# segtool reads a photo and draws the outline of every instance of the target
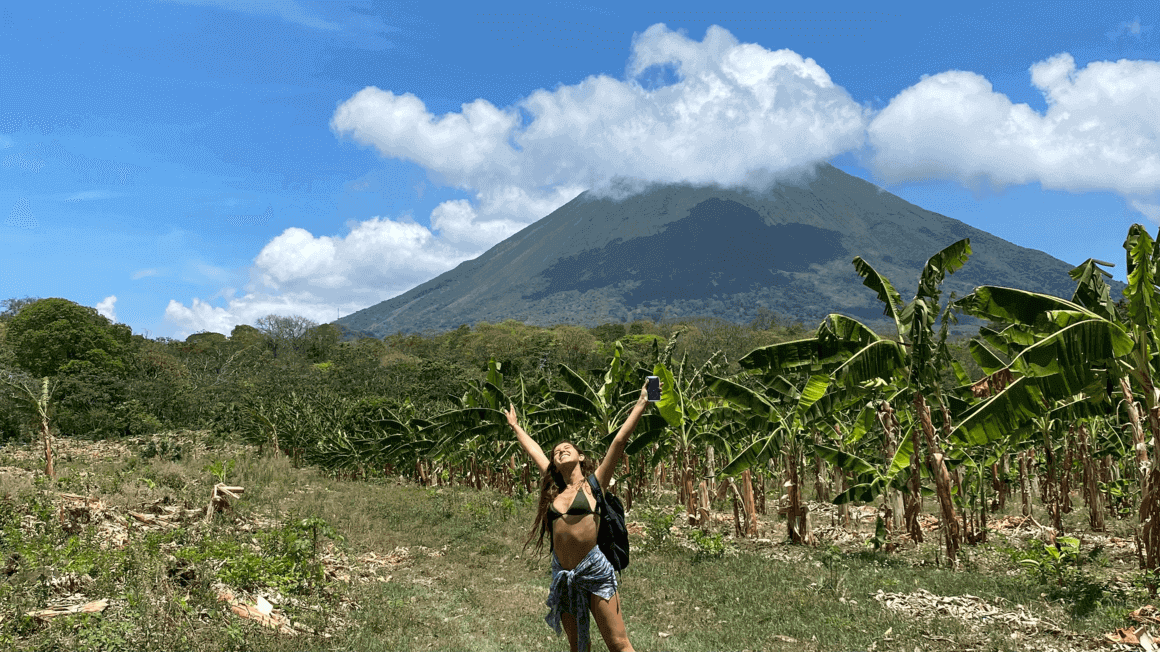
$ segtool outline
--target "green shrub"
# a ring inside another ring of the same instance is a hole
[[[645,549],[650,550],[656,550],[662,548],[668,543],[673,523],[679,513],[679,509],[675,509],[671,514],[661,510],[649,508],[643,511],[641,516],[645,523],[647,537]]]
[[[140,457],[145,460],[150,460],[155,459],[171,462],[180,461],[183,455],[182,445],[180,443],[172,444],[167,437],[159,442],[151,439],[142,449],[140,453]]]
[[[251,537],[258,542],[256,551],[251,542],[243,542],[233,539],[204,539],[195,546],[183,548],[174,553],[177,558],[188,562],[217,568],[215,575],[217,579],[231,587],[249,591],[269,587],[298,594],[311,592],[324,581],[324,570],[317,558],[319,542],[322,537],[338,541],[344,540],[328,523],[316,517],[291,520],[281,528],[256,533]]]
[[[726,549],[722,534],[718,533],[711,535],[704,534],[699,530],[693,529],[690,534],[690,537],[695,544],[697,549],[694,555],[694,561],[702,561],[708,559],[718,559],[724,556]]]
[[[1126,597],[1121,590],[1109,582],[1099,582],[1084,568],[1085,556],[1080,554],[1080,541],[1073,537],[1058,537],[1055,545],[1047,545],[1038,540],[1031,540],[1029,550],[1008,550],[1011,559],[1028,570],[1029,577],[1034,581],[1047,587],[1048,598],[1061,600],[1068,604],[1073,615],[1083,616],[1091,613],[1097,605],[1122,602]],[[1102,550],[1096,547],[1087,556],[1087,562],[1097,561]]]

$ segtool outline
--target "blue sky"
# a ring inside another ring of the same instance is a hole
[[[224,333],[269,314],[300,315],[321,323],[391,298],[477,255],[588,189],[604,189],[613,179],[746,185],[801,165],[824,160],[926,208],[1075,264],[1091,256],[1116,263],[1115,277],[1124,278],[1122,242],[1130,223],[1160,224],[1160,5],[1154,2],[935,3],[923,2],[660,2],[408,3],[284,0],[181,0],[106,2],[6,3],[0,16],[0,298],[63,297],[91,307],[140,334],[179,338],[204,330]]]

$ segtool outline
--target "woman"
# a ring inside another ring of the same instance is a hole
[[[545,620],[559,635],[561,622],[569,640],[571,652],[588,652],[589,609],[594,617],[603,638],[610,652],[633,652],[623,621],[614,569],[597,544],[600,522],[599,507],[587,478],[594,473],[602,491],[606,491],[629,438],[639,419],[648,406],[646,381],[638,401],[612,442],[606,455],[598,465],[566,440],[553,447],[550,460],[541,448],[518,424],[514,404],[505,414],[521,445],[537,464],[543,477],[537,518],[525,547],[540,529],[539,551],[545,532],[550,536],[552,555],[552,583],[547,604],[551,610]],[[558,538],[561,546],[554,546]]]

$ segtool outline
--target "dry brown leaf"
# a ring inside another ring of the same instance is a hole
[[[254,605],[237,598],[231,591],[221,591],[218,597],[220,601],[226,601],[234,613],[243,618],[249,619],[288,635],[297,635],[298,631],[292,626],[290,620],[283,614],[274,612],[273,605],[259,595]]]
[[[1138,638],[1133,628],[1119,628],[1114,633],[1105,635],[1108,640],[1114,643],[1122,643],[1130,645],[1139,645],[1140,643]]]
[[[1130,617],[1138,622],[1145,623],[1153,623],[1160,624],[1160,612],[1152,605],[1146,605],[1137,609],[1130,613]]]

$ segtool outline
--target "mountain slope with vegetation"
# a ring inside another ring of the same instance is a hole
[[[590,327],[609,322],[660,321],[709,316],[740,324],[751,322],[762,309],[790,319],[815,323],[831,312],[848,314],[881,328],[890,326],[850,264],[859,255],[889,277],[899,279],[900,293],[914,294],[913,283],[930,253],[968,237],[974,250],[970,264],[946,282],[946,290],[961,296],[986,283],[1066,296],[1075,288],[1066,273],[1073,266],[1036,250],[1020,247],[949,217],[924,209],[825,163],[811,177],[776,185],[763,194],[714,187],[656,186],[624,199],[600,198],[586,192],[475,258],[398,296],[338,319],[338,325],[380,337],[398,332],[437,332],[484,321],[494,323],[509,319],[545,326],[566,322]]]

